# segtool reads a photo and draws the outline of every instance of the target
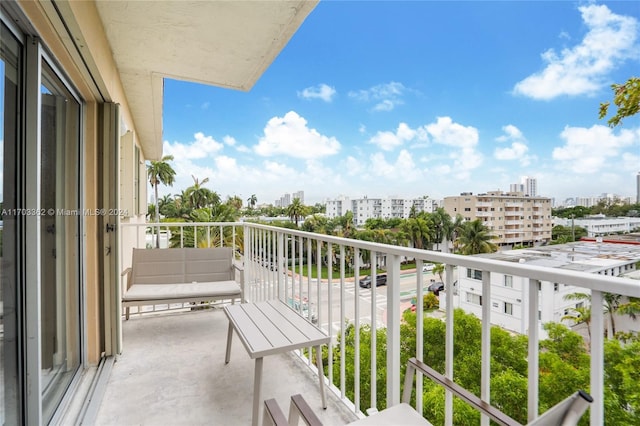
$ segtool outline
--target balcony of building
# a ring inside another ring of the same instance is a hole
[[[444,288],[454,288],[459,268],[479,274],[482,284],[480,291],[482,299],[491,300],[491,274],[506,274],[525,278],[521,297],[528,330],[528,369],[526,402],[529,421],[540,415],[539,334],[540,285],[560,283],[591,293],[592,304],[602,304],[604,291],[640,298],[640,287],[636,281],[563,269],[555,269],[529,265],[518,260],[503,261],[379,244],[262,225],[241,223],[181,224],[161,225],[172,246],[233,246],[244,266],[243,283],[248,304],[271,298],[283,300],[305,298],[314,314],[313,319],[299,306],[299,314],[331,336],[329,347],[324,351],[326,382],[331,392],[327,410],[320,409],[315,366],[302,351],[265,358],[263,393],[265,398],[275,397],[281,406],[288,407],[289,395],[302,393],[327,424],[342,424],[362,416],[371,407],[379,408],[399,404],[403,370],[400,360],[410,356],[424,358],[423,296],[427,293],[430,274],[401,270],[403,261],[415,259],[418,272],[426,261],[445,263]],[[123,323],[124,351],[113,366],[101,406],[97,412],[96,424],[193,424],[213,421],[217,424],[250,424],[251,416],[253,362],[238,341],[232,348],[231,363],[223,364],[228,320],[218,307],[195,311],[142,313]],[[591,425],[602,425],[607,414],[604,402],[604,313],[594,308],[591,321],[589,391],[595,400],[589,413]],[[479,369],[478,397],[491,403],[491,303],[482,306],[481,362]],[[453,308],[435,312],[445,322],[446,336],[443,342],[443,374],[453,379],[456,338],[453,325]],[[348,274],[367,264],[382,264],[385,259],[386,286],[365,289],[356,284],[361,276]],[[416,304],[415,353],[404,354],[401,337],[402,311],[411,306],[412,299]],[[385,330],[385,342],[378,342],[374,336],[350,348],[342,338],[350,325],[355,330],[368,329]],[[136,246],[144,247],[148,225],[122,225],[121,233]],[[454,424],[453,394],[446,392],[442,413],[446,425]],[[453,291],[441,291],[447,307],[453,307]],[[424,402],[420,390],[415,399],[415,409],[422,414]],[[121,263],[126,266],[131,248],[121,247]],[[336,274],[318,279],[325,267]],[[365,361],[359,353],[381,354]],[[364,402],[360,397],[365,391],[369,396]]]

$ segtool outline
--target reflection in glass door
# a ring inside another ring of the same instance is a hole
[[[80,320],[80,226],[79,173],[80,105],[70,92],[47,64],[43,63],[41,94],[41,165],[40,200],[42,213],[40,231],[41,245],[40,280],[41,332],[41,360],[42,410],[44,423],[48,423],[81,363]]]

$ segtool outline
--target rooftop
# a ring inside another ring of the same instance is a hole
[[[572,243],[506,251],[482,255],[491,259],[524,263],[533,265],[589,272],[595,272],[631,262],[640,261],[640,245],[634,244],[609,243],[605,242],[599,243],[588,241],[581,241]]]

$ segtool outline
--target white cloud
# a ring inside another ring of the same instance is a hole
[[[471,126],[466,127],[452,121],[451,117],[438,117],[436,123],[433,123],[426,126],[426,130],[434,142],[448,146],[462,148],[474,148],[478,143],[479,136],[477,129]]]
[[[511,125],[507,125],[502,128],[505,134],[495,139],[499,142],[510,142],[511,143],[509,147],[499,147],[494,150],[494,157],[498,160],[519,160],[522,166],[528,166],[534,157],[528,156],[529,149],[523,134],[516,126]]]
[[[421,171],[417,168],[411,154],[406,150],[401,150],[393,163],[387,160],[382,152],[375,153],[370,156],[370,165],[367,167],[371,173],[366,177],[374,177],[377,181],[381,178],[390,180],[386,184],[393,182],[402,182],[404,183],[418,181],[422,175]]]
[[[519,140],[524,139],[522,132],[515,126],[510,124],[502,127],[502,129],[506,134],[501,136],[495,139],[500,142],[507,142],[511,140]]]
[[[349,176],[357,176],[361,174],[363,170],[363,168],[362,164],[359,160],[352,156],[348,156],[345,162],[345,167],[344,169]]]
[[[595,125],[590,128],[574,127],[566,127],[559,136],[566,141],[564,146],[554,148],[551,157],[559,162],[558,168],[568,169],[577,174],[593,174],[605,169],[608,165],[607,160],[622,155],[624,149],[633,146],[640,147],[640,129],[622,129],[617,136],[612,128],[601,125]]]
[[[622,154],[622,168],[633,173],[637,173],[640,163],[640,155],[627,152]],[[637,151],[640,152],[640,149]]]
[[[227,135],[223,137],[223,141],[226,145],[231,146],[237,145],[235,144],[237,143],[236,139],[231,136]]]
[[[352,98],[362,102],[374,102],[373,111],[391,111],[397,106],[403,104],[402,97],[408,89],[401,83],[397,82],[391,82],[389,83],[377,85],[367,89],[356,91],[351,91],[348,95]]]
[[[407,142],[417,139],[423,141],[428,139],[427,135],[424,129],[418,129],[416,130],[411,128],[405,123],[400,123],[395,133],[390,131],[379,131],[368,141],[371,143],[386,151],[390,151],[397,147],[402,145]]]
[[[210,102],[203,102],[205,103],[201,104],[201,109],[204,109],[205,110],[209,108],[210,104]]]
[[[513,142],[510,147],[504,148],[498,148],[494,151],[494,155],[496,159],[501,160],[514,160],[523,158],[528,151],[528,147],[524,143],[518,142]]]
[[[191,159],[199,159],[211,156],[223,149],[223,144],[217,141],[211,136],[205,136],[202,132],[194,133],[195,140],[189,143],[185,144],[178,142],[171,143],[167,141],[164,141],[163,146],[164,155],[173,155],[176,160]]]
[[[300,92],[298,92],[298,97],[305,99],[320,99],[326,102],[331,102],[333,98],[336,94],[336,89],[323,83],[316,86],[308,87],[304,89]]]
[[[565,48],[559,54],[551,48],[542,54],[542,59],[547,65],[542,71],[534,74],[517,83],[514,88],[515,93],[541,100],[548,100],[563,95],[573,96],[592,93],[607,84],[606,77],[620,63],[630,58],[637,57],[638,46],[636,42],[638,31],[638,21],[632,17],[613,14],[607,6],[591,4],[579,7],[585,25],[589,30],[580,44],[570,48]]]
[[[254,152],[261,156],[286,155],[292,157],[308,159],[319,158],[335,154],[340,150],[341,146],[336,137],[328,137],[321,134],[315,129],[307,127],[307,121],[295,112],[290,110],[284,117],[274,117],[270,119],[264,129],[264,135],[259,140],[258,144],[254,146]]]

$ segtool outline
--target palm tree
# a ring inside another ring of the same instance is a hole
[[[209,181],[209,178],[206,178],[201,181],[192,175],[192,178],[195,184],[185,190],[190,204],[193,209],[197,209],[211,205],[215,205],[220,203],[220,198],[218,194],[203,186],[203,185]]]
[[[440,279],[441,282],[444,282],[443,276],[445,269],[445,264],[441,263],[436,263],[434,267],[433,268],[432,273],[438,275]]]
[[[571,312],[561,318],[561,320],[568,320],[573,322],[576,324],[584,323],[586,324],[590,343],[591,339],[590,325],[591,321],[591,307],[587,306],[578,306],[580,307],[570,308]]]
[[[236,196],[231,197],[229,195],[226,203],[232,206],[237,210],[240,210],[242,207],[242,200],[240,197]]]
[[[295,223],[297,229],[298,223],[300,218],[306,214],[306,207],[304,206],[299,198],[294,198],[291,204],[287,208],[287,214]]]
[[[418,249],[423,249],[425,242],[429,240],[429,237],[431,233],[431,230],[427,221],[424,217],[419,217],[414,218],[410,218],[403,222],[401,226],[402,230],[407,234],[410,241],[413,246]]]
[[[257,203],[257,196],[254,194],[253,194],[247,199],[247,203],[250,209],[252,210],[255,206]]]
[[[497,237],[490,234],[488,229],[483,225],[481,221],[476,219],[476,220],[469,222],[465,222],[460,231],[460,233],[456,240],[458,245],[460,248],[460,253],[464,255],[470,255],[484,253],[491,253],[497,251],[498,247],[491,240]]]
[[[436,250],[440,251],[440,243],[446,243],[448,235],[451,233],[453,223],[451,217],[442,207],[436,209],[436,211],[431,214],[431,218],[434,228],[434,238],[437,246]]]
[[[176,173],[175,171],[168,162],[173,160],[175,158],[171,155],[166,155],[159,161],[150,161],[147,167],[147,174],[149,181],[155,192],[155,217],[156,223],[159,223],[159,206],[158,185],[161,184],[171,186],[173,185]],[[156,247],[159,248],[159,238],[156,238]]]
[[[622,296],[617,294],[609,293],[603,292],[604,312],[609,318],[609,326],[608,332],[609,338],[613,338],[616,334],[615,317],[614,319],[615,314],[624,314],[629,315],[632,319],[636,320],[636,315],[640,314],[640,299],[631,297],[629,299],[627,303],[621,303]],[[591,299],[591,294],[576,292],[564,296],[564,300],[587,301],[590,305]]]

